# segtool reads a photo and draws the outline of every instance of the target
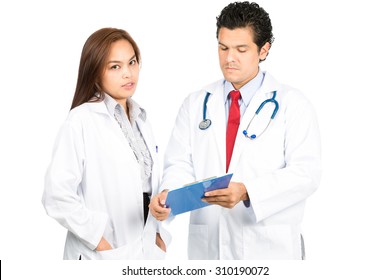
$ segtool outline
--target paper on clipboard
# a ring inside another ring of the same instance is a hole
[[[212,178],[186,185],[181,188],[169,191],[166,201],[166,206],[171,208],[171,215],[176,215],[197,209],[211,205],[211,204],[204,202],[201,200],[204,196],[204,193],[210,191],[218,189],[227,188],[233,174],[227,174],[222,176]]]

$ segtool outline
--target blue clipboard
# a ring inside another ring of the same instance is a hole
[[[204,193],[210,191],[218,189],[227,188],[233,174],[228,174],[221,176],[212,178],[186,185],[181,188],[169,191],[166,201],[166,207],[171,208],[171,215],[176,215],[211,205],[211,204],[204,202],[201,200],[204,196]]]

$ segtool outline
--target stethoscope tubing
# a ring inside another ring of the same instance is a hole
[[[258,138],[265,132],[276,115],[279,109],[279,105],[275,98],[276,98],[276,91],[273,91],[273,93],[272,97],[262,102],[258,108],[248,124],[245,130],[243,130],[243,133],[245,137],[251,140],[257,139]],[[264,130],[259,134],[258,135],[254,134],[251,134],[251,136],[248,132],[250,126],[254,118],[258,115],[261,110],[267,103],[273,103],[275,106],[274,110],[268,123]]]
[[[271,92],[273,93],[272,97],[263,101],[260,105],[251,119],[243,133],[246,138],[253,140],[259,137],[266,131],[269,126],[271,122],[275,117],[279,109],[279,105],[275,98],[277,93],[276,91]],[[253,120],[259,113],[267,103],[274,103],[275,107],[268,123],[265,129],[258,135],[253,134],[251,135],[248,134],[248,130]],[[212,123],[210,119],[207,119],[207,104],[209,97],[212,94],[209,92],[207,92],[204,100],[203,107],[203,120],[200,122],[199,127],[201,130],[205,130],[210,127]]]
[[[203,107],[203,119],[200,123],[199,125],[199,129],[204,130],[205,130],[210,127],[212,122],[211,121],[209,118],[208,120],[206,116],[207,108],[207,104],[209,97],[211,94],[212,93],[208,92],[207,93],[204,100]]]
[[[275,104],[275,108],[272,115],[271,114],[271,119],[274,119],[279,108],[279,105],[277,101],[275,100],[276,96],[276,91],[273,91],[273,96],[271,98],[267,99],[261,103],[257,110],[256,110],[255,114],[258,115],[261,110],[266,104],[270,102]]]

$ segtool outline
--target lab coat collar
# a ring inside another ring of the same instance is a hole
[[[280,88],[280,84],[272,75],[267,72],[264,72],[264,76],[263,83],[260,89],[260,93],[264,94],[271,93],[274,91],[278,91]]]
[[[91,102],[89,103],[92,110],[99,113],[108,114],[114,117],[115,106],[119,104],[110,96],[111,95],[105,94],[103,101],[104,102]],[[136,122],[139,118],[140,119],[144,122],[146,121],[147,115],[145,110],[136,102],[130,97],[127,100],[128,104],[131,104],[130,109],[131,107],[131,119],[135,120]]]
[[[222,91],[220,92],[223,93],[223,88],[224,82],[225,80],[223,79],[221,79],[217,81],[208,85],[204,86],[203,89],[205,92],[209,92],[212,95],[218,92],[218,91]]]
[[[257,90],[264,94],[272,92],[279,89],[280,87],[278,81],[270,74],[266,71],[263,71],[263,79],[262,84],[259,90]],[[223,89],[225,81],[224,79],[220,79],[220,80],[205,86],[203,88],[204,91],[208,92],[213,95],[214,94],[220,91],[223,95]]]

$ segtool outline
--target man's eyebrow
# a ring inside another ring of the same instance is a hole
[[[250,47],[248,45],[244,44],[242,45],[232,46],[235,48]],[[218,42],[220,46],[221,45],[225,47],[228,47],[226,45],[221,42]]]

